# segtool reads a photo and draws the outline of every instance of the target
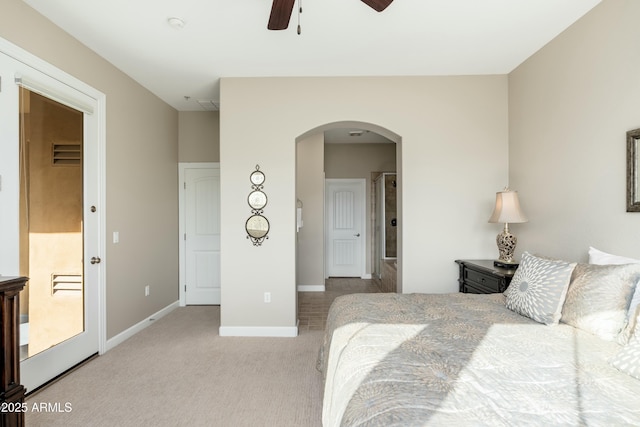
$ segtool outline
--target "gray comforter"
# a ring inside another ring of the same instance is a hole
[[[577,426],[581,425],[612,426],[640,425],[640,381],[616,370],[606,362],[621,347],[567,325],[545,326],[505,309],[503,294],[484,295],[462,294],[435,295],[357,294],[337,298],[330,309],[323,346],[320,351],[318,365],[325,377],[323,426]]]

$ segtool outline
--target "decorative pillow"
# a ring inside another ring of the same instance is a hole
[[[640,263],[640,260],[609,254],[592,247],[589,247],[589,264],[596,264],[600,265],[613,264],[617,265],[624,264]],[[629,308],[627,317],[630,322],[634,319],[636,309],[640,303],[640,286],[636,285],[635,292],[632,298]]]
[[[636,327],[633,335],[629,343],[622,348],[609,362],[612,366],[625,373],[635,378],[640,379],[640,327]],[[637,311],[638,314],[635,318],[636,325],[640,323],[640,308]]]
[[[607,265],[585,264],[578,264],[574,269],[562,312],[561,321],[575,327],[592,333],[603,339],[611,341],[616,339],[627,325],[627,313],[633,292],[640,277],[640,264]]]
[[[520,264],[513,277],[509,287],[505,292],[507,308],[540,323],[551,325],[557,324],[561,316],[561,311],[566,295],[572,272],[576,264],[564,261],[539,258],[524,251]]]
[[[640,260],[625,257],[611,254],[601,251],[593,247],[589,247],[588,256],[589,254],[589,264],[596,264],[600,265],[613,264],[617,265],[624,264],[640,263]]]

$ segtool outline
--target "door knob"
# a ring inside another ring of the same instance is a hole
[[[90,262],[92,263],[90,264],[97,264],[101,262],[101,259],[98,257],[92,257]]]
[[[356,234],[353,235],[356,237],[360,237],[360,233]]]

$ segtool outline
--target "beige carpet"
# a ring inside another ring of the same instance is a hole
[[[224,426],[321,426],[322,376],[315,368],[316,357],[322,338],[322,331],[301,331],[297,338],[249,338],[219,337],[218,332],[220,315],[218,306],[191,306],[177,309],[122,344],[27,399],[28,408],[41,403],[59,403],[63,411],[68,402],[71,412],[27,412],[26,426]]]

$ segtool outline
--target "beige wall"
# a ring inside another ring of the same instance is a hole
[[[391,172],[396,170],[396,143],[359,143],[355,144],[325,144],[325,168],[326,178],[367,178],[367,187],[370,187],[371,172],[378,171]]]
[[[220,140],[219,136],[220,126],[219,118],[220,116],[218,111],[185,111],[179,113],[179,162],[219,162],[220,158]]]
[[[107,336],[110,338],[172,303],[178,300],[178,211],[177,207],[178,115],[176,111],[137,83],[44,18],[20,0],[3,0],[0,16],[0,36],[14,44],[83,81],[106,95],[106,206],[106,210],[107,252],[105,257],[106,283]],[[120,244],[112,245],[110,237],[113,231],[120,231]],[[151,286],[151,296],[144,297],[144,288],[147,284]]]
[[[223,78],[221,82],[220,145],[221,162],[222,288],[222,327],[294,327],[296,323],[295,306],[296,287],[295,266],[296,139],[308,132],[331,123],[352,120],[370,124],[401,136],[399,165],[400,235],[399,273],[404,292],[453,292],[457,290],[457,271],[454,259],[468,257],[490,257],[495,251],[496,226],[487,223],[495,193],[505,185],[508,177],[507,76],[462,76],[458,77],[302,78]],[[245,236],[244,223],[249,213],[245,200],[250,188],[248,177],[257,163],[266,175],[265,192],[270,199],[265,214],[271,224],[269,239],[260,247],[252,246]],[[264,292],[271,292],[271,304],[263,303]]]
[[[605,0],[584,17],[509,75],[510,181],[513,188],[519,191],[522,205],[531,221],[513,227],[519,239],[517,257],[523,250],[585,262],[588,246],[592,245],[602,250],[640,259],[640,247],[638,243],[638,213],[626,213],[626,131],[640,127],[638,103],[640,96],[640,47],[637,26],[640,16],[640,2],[633,0]]]
[[[297,142],[296,189],[297,198],[303,202],[303,226],[297,234],[297,286],[324,286],[324,137],[322,132],[318,132]]]

